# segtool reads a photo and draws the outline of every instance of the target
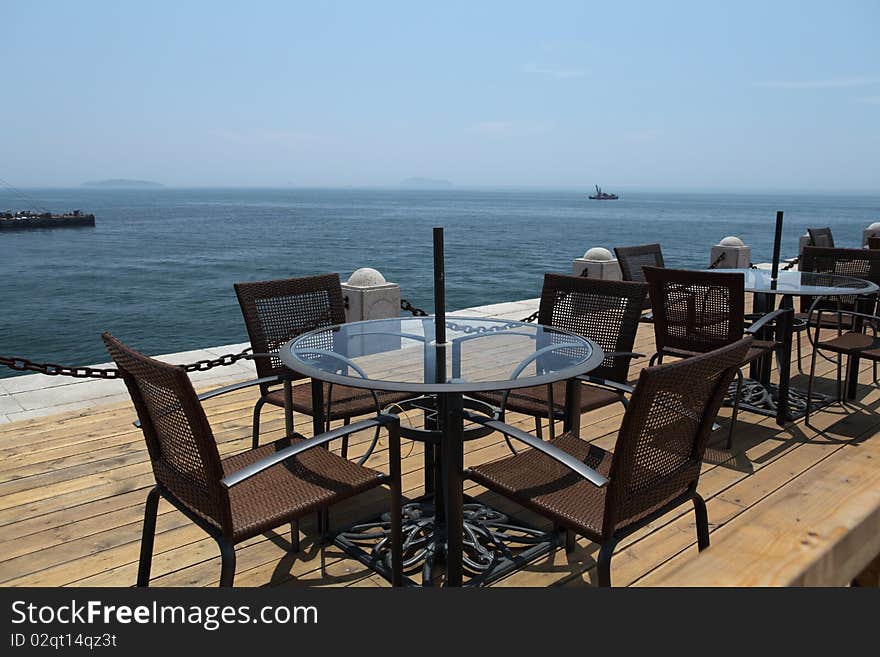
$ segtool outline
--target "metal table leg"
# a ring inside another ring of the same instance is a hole
[[[463,420],[462,394],[444,393],[439,395],[440,413],[444,427],[444,436],[441,449],[442,453],[441,459],[444,483],[441,493],[445,499],[445,526],[444,531],[446,543],[446,585],[450,587],[460,587],[463,582]]]

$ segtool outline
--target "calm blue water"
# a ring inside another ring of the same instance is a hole
[[[571,261],[593,246],[610,247],[660,241],[668,266],[707,267],[710,246],[726,235],[736,234],[752,247],[753,262],[770,260],[776,209],[785,210],[784,256],[795,254],[798,236],[809,226],[831,225],[839,245],[860,246],[862,228],[880,219],[880,197],[631,193],[614,202],[588,201],[585,193],[534,191],[263,190],[29,190],[25,193],[53,212],[79,208],[97,214],[96,228],[0,233],[0,353],[73,364],[106,361],[99,333],[107,329],[146,353],[164,353],[247,340],[232,286],[234,281],[261,280],[336,271],[345,279],[356,268],[371,265],[402,286],[403,296],[431,311],[431,227],[446,226],[447,294],[449,309],[539,296],[543,271],[570,271]],[[0,208],[25,208],[28,204],[11,193],[0,191]]]

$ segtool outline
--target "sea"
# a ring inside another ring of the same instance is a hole
[[[711,246],[727,235],[736,235],[751,247],[753,263],[771,259],[776,210],[784,211],[783,256],[796,256],[798,237],[809,227],[831,226],[838,246],[860,246],[862,229],[880,218],[880,196],[631,192],[614,201],[590,201],[586,191],[347,189],[72,189],[0,190],[0,209],[45,209],[56,213],[77,208],[96,215],[96,227],[0,232],[0,354],[75,365],[108,361],[99,334],[106,329],[144,353],[157,354],[248,341],[232,283],[338,272],[344,281],[358,267],[373,267],[402,288],[402,297],[432,312],[432,226],[445,227],[448,309],[538,297],[545,271],[570,272],[572,260],[591,248],[661,243],[667,266],[686,268],[708,267]],[[16,374],[0,369],[0,378]]]

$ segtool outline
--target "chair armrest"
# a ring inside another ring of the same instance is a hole
[[[382,414],[370,419],[364,420],[326,432],[314,437],[287,447],[258,461],[232,473],[221,480],[221,484],[228,489],[277,464],[311,449],[322,446],[338,438],[373,427],[380,426],[394,425],[399,423],[397,416],[389,414]]]
[[[565,466],[597,487],[605,487],[608,483],[608,479],[570,454],[524,431],[503,422],[465,411],[464,415],[467,420],[489,427],[525,444],[541,452]]]
[[[632,386],[622,383],[590,375],[582,375],[577,377],[580,381],[604,386],[617,391],[632,394],[635,390]]]
[[[758,331],[765,327],[769,323],[774,321],[781,316],[788,313],[793,314],[793,309],[789,308],[779,308],[761,317],[745,330],[745,332],[750,335],[754,335]]]

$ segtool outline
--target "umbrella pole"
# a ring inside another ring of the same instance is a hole
[[[775,283],[778,277],[780,254],[782,236],[783,218],[783,211],[777,211],[776,216],[775,234],[773,251],[771,275],[771,282]]]
[[[445,352],[446,338],[446,328],[445,319],[446,315],[445,286],[444,241],[444,229],[440,227],[433,227],[433,236],[434,277],[435,343],[437,350],[436,371],[436,382],[445,382],[446,378],[445,368],[446,364]]]

